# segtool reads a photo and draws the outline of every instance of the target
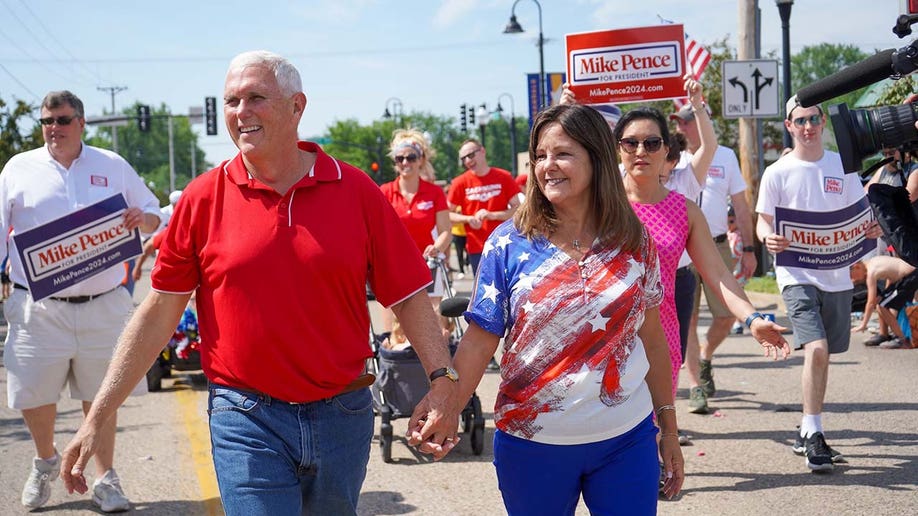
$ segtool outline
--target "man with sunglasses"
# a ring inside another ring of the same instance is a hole
[[[61,459],[54,445],[56,406],[64,386],[69,384],[71,398],[82,401],[84,413],[89,411],[94,397],[101,384],[118,338],[133,308],[132,300],[127,290],[119,286],[124,275],[124,267],[113,267],[36,302],[31,295],[22,261],[12,239],[3,238],[2,254],[10,258],[13,289],[4,305],[9,327],[4,356],[8,379],[8,401],[10,408],[21,410],[36,449],[29,476],[22,492],[21,503],[31,509],[43,506],[50,498],[51,484],[59,475]],[[41,105],[40,122],[45,143],[43,147],[18,154],[9,160],[0,175],[0,227],[17,234],[65,216],[72,212],[118,193],[123,195],[129,207],[124,216],[124,227],[153,232],[159,224],[159,202],[130,165],[115,153],[83,144],[82,139],[85,124],[83,103],[69,90],[47,93]],[[102,425],[98,438],[101,452],[95,460],[96,478],[91,499],[105,512],[127,510],[130,506],[113,466],[116,420],[115,414]],[[146,384],[135,382],[131,387],[137,392],[146,392]]]
[[[478,140],[466,139],[460,147],[459,156],[461,164],[467,170],[452,181],[447,198],[450,211],[450,222],[465,224],[467,234],[466,247],[472,272],[476,273],[484,248],[484,243],[493,230],[503,222],[513,216],[520,203],[518,196],[520,189],[511,174],[506,170],[489,166],[487,160],[486,150]]]
[[[830,355],[847,351],[850,339],[850,321],[853,287],[848,268],[821,270],[776,265],[776,278],[794,330],[795,348],[805,350],[802,377],[803,415],[799,431],[795,436],[793,451],[806,457],[806,466],[813,471],[830,471],[842,456],[826,443],[821,417],[827,385]],[[865,194],[857,174],[845,174],[839,155],[823,148],[823,135],[826,118],[819,106],[805,107],[799,105],[795,95],[787,102],[785,126],[793,139],[794,149],[764,170],[756,209],[759,214],[756,234],[772,254],[786,250],[791,243],[789,239],[776,233],[774,227],[775,207],[822,212],[839,210],[861,200]],[[866,231],[867,238],[877,238],[882,232],[874,221]]]
[[[680,271],[684,266],[696,277],[695,286],[691,292],[677,292],[677,299],[687,303],[692,300],[692,310],[687,331],[686,347],[683,355],[690,379],[689,402],[690,413],[708,413],[707,398],[716,394],[711,363],[714,351],[728,336],[735,317],[711,288],[701,282],[700,277],[685,253],[680,261]],[[735,152],[728,147],[717,145],[700,192],[695,199],[704,214],[721,257],[728,269],[733,270],[733,259],[730,244],[727,239],[728,225],[728,214],[731,204],[735,212],[737,225],[744,244],[740,260],[742,275],[747,278],[754,273],[757,263],[752,245],[753,232],[751,211],[745,197],[746,187]],[[700,148],[702,141],[695,119],[696,112],[689,104],[669,117],[676,122],[676,130],[685,136],[688,147],[676,168],[683,167]],[[699,308],[702,290],[713,318],[702,343],[698,336]]]

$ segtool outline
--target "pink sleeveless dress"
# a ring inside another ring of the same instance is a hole
[[[651,235],[657,248],[660,265],[660,271],[664,292],[663,300],[660,306],[661,321],[668,344],[671,359],[674,399],[677,386],[678,376],[682,361],[678,319],[676,311],[674,292],[675,275],[680,257],[685,249],[688,235],[688,221],[685,197],[681,194],[671,191],[663,200],[655,204],[631,203],[632,207]]]

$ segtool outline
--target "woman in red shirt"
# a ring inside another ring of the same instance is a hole
[[[445,257],[452,239],[451,227],[446,199],[442,189],[431,182],[435,176],[431,161],[436,153],[422,133],[415,129],[399,129],[394,132],[390,147],[390,155],[395,162],[395,168],[398,175],[394,181],[382,185],[381,190],[396,211],[412,237],[420,253],[426,258],[439,260]],[[436,311],[442,297],[446,278],[442,277],[442,269],[438,267],[433,273],[433,284],[428,290],[431,301]],[[386,331],[391,330],[392,318],[389,312],[384,323]]]

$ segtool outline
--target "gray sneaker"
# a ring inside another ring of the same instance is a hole
[[[707,397],[713,397],[716,391],[715,384],[713,379],[712,362],[708,360],[699,359],[700,370],[699,373],[701,387]]]
[[[702,387],[697,386],[690,389],[689,408],[689,413],[702,414],[708,414],[708,407],[705,394]]]
[[[50,461],[34,457],[31,471],[23,489],[21,496],[21,502],[23,506],[31,509],[35,509],[43,506],[49,500],[51,492],[51,482],[58,478],[60,471],[61,459],[59,454],[55,449],[55,455]]]
[[[96,480],[93,485],[93,490],[92,501],[96,505],[104,512],[108,513],[115,512],[121,512],[129,510],[131,506],[129,501],[124,494],[120,484],[120,480],[113,468],[108,470],[102,478]]]

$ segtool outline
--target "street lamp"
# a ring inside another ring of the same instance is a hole
[[[481,143],[485,147],[485,129],[488,122],[488,117],[489,113],[485,103],[482,103],[478,108],[476,112],[476,116],[478,120],[479,124]]]
[[[402,109],[403,107],[402,101],[399,98],[395,97],[391,97],[386,100],[386,106],[383,114],[383,118],[386,119],[394,118],[397,125],[403,113]],[[392,108],[390,111],[390,104]]]
[[[791,69],[790,44],[789,23],[793,0],[776,0],[776,4],[778,8],[782,24],[782,44],[783,50],[782,54],[783,66],[784,98],[785,104],[791,98]],[[792,143],[790,133],[785,129],[783,136],[783,143],[785,148],[791,147]],[[785,112],[785,119],[787,115]]]
[[[510,104],[510,123],[509,127],[510,137],[511,159],[512,174],[515,178],[518,174],[517,167],[517,153],[516,138],[514,101],[512,96],[508,93],[501,93],[498,97],[496,112],[498,116],[502,116],[503,110],[500,100],[501,98],[505,97],[509,98]]]
[[[539,29],[539,35],[537,44],[539,49],[540,67],[539,78],[540,88],[544,89],[544,95],[539,99],[540,109],[549,106],[551,103],[550,97],[551,93],[545,80],[544,59],[544,42],[542,26],[542,13],[541,6],[538,0],[532,0],[538,7]],[[512,34],[524,32],[515,15],[515,9],[520,0],[516,0],[512,6],[510,20],[503,32],[506,34]]]

